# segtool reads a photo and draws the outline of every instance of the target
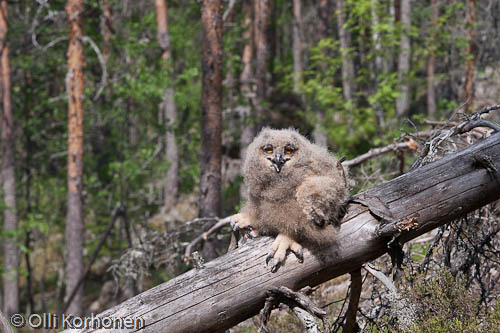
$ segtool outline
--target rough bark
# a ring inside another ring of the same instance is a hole
[[[400,6],[401,20],[401,30],[400,45],[398,59],[398,89],[400,94],[396,101],[396,115],[399,117],[403,117],[407,115],[409,111],[410,101],[410,84],[408,76],[410,69],[410,65],[411,51],[409,31],[411,24],[411,11],[410,0],[400,0],[401,8]]]
[[[221,0],[208,0],[203,2],[202,13],[203,36],[202,79],[202,122],[200,167],[201,171],[200,182],[200,217],[209,217],[220,216],[221,210],[221,164],[222,152],[221,141],[222,119],[222,8]]]
[[[293,91],[296,93],[300,93],[300,85],[302,81],[303,63],[302,54],[303,56],[304,42],[303,34],[302,5],[301,0],[293,0],[293,26],[292,33],[293,47],[292,45],[293,53],[293,61],[294,81]]]
[[[67,54],[68,60],[68,71],[66,79],[68,98],[68,180],[67,211],[65,235],[66,265],[66,298],[70,295],[84,272],[83,253],[84,218],[83,214],[82,191],[83,184],[82,180],[83,172],[83,126],[84,104],[84,79],[83,75],[84,61],[84,54],[82,36],[83,0],[68,0],[66,6],[69,23],[69,45]],[[76,315],[82,315],[83,283],[77,292],[68,308],[68,313]]]
[[[436,111],[436,98],[434,82],[435,80],[435,66],[436,58],[435,54],[436,44],[435,33],[437,32],[438,16],[439,13],[438,0],[431,0],[432,12],[432,24],[430,42],[429,51],[429,55],[427,63],[427,113],[430,118],[434,118]]]
[[[476,34],[476,19],[475,0],[467,0],[466,9],[466,24],[468,35],[468,42],[466,48],[466,80],[464,86],[464,91],[465,99],[467,102],[466,108],[469,112],[472,109],[474,96],[474,85],[473,87],[475,68],[475,60],[477,55]]]
[[[11,99],[11,92],[9,50],[9,46],[7,41],[8,25],[7,20],[8,16],[6,0],[0,2],[0,81],[3,113],[1,121],[2,135],[2,177],[3,203],[5,204],[3,226],[4,232],[9,233],[16,232],[18,225],[16,198],[15,157],[15,148],[14,129]],[[19,249],[16,244],[16,237],[9,236],[4,242],[3,247],[4,265],[3,288],[3,312],[8,316],[19,311],[18,269],[20,258],[20,254]]]
[[[256,61],[256,71],[255,75],[256,81],[256,108],[258,117],[262,117],[264,113],[264,104],[267,100],[268,72],[268,66],[270,51],[269,37],[271,12],[272,4],[271,0],[254,0],[254,37]]]
[[[355,196],[348,208],[348,214],[344,219],[335,244],[315,253],[305,250],[303,263],[299,262],[293,255],[289,255],[283,267],[273,274],[265,264],[265,258],[272,239],[264,237],[249,241],[239,248],[207,264],[202,268],[192,270],[100,314],[100,318],[106,316],[141,318],[145,319],[145,327],[139,331],[154,332],[209,332],[222,331],[258,313],[264,303],[267,291],[274,287],[284,286],[293,290],[298,290],[306,286],[314,286],[340,275],[356,270],[363,264],[378,257],[386,252],[388,243],[395,235],[400,242],[405,242],[500,198],[500,134],[497,133],[481,142],[403,175]],[[495,164],[489,171],[476,162],[476,156],[485,156]]]
[[[173,81],[169,85],[165,90],[163,100],[161,106],[166,124],[165,146],[167,167],[164,191],[164,211],[167,211],[173,207],[177,199],[179,184],[179,178],[178,174],[179,164],[179,159],[178,148],[175,136],[174,127],[177,120],[177,109],[174,98],[174,92]],[[157,27],[157,35],[158,41],[162,50],[162,58],[169,73],[172,73],[171,64],[172,66],[172,59],[169,32],[168,31],[168,10],[164,0],[155,0]],[[172,81],[172,75],[166,80]]]

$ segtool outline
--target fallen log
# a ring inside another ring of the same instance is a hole
[[[500,132],[482,141],[454,154],[445,157],[357,195],[353,198],[335,244],[317,253],[304,251],[304,262],[300,264],[293,254],[287,257],[284,265],[275,273],[270,273],[270,268],[265,266],[265,257],[272,241],[268,236],[248,241],[243,246],[198,268],[190,271],[140,294],[98,315],[101,318],[143,318],[145,326],[126,329],[122,331],[161,332],[216,332],[223,331],[258,313],[264,304],[266,291],[274,287],[284,286],[296,291],[306,286],[315,286],[326,281],[359,268],[363,264],[380,256],[386,252],[388,242],[395,239],[405,242],[500,198]],[[86,332],[107,331],[86,329]]]

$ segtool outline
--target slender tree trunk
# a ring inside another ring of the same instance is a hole
[[[165,182],[164,195],[164,211],[171,210],[177,199],[179,178],[178,180],[179,157],[177,144],[174,131],[174,127],[177,121],[177,109],[174,98],[174,92],[172,76],[172,59],[169,32],[168,31],[168,10],[164,0],[155,0],[157,24],[157,33],[158,41],[162,49],[162,58],[168,71],[170,82],[168,87],[166,88],[161,106],[166,124],[166,132],[165,141],[166,147],[166,159],[168,166]]]
[[[435,65],[436,59],[435,55],[436,43],[435,34],[437,31],[438,17],[439,13],[438,0],[431,0],[432,12],[432,25],[429,50],[429,56],[427,64],[427,113],[430,118],[434,118],[436,111],[436,97],[434,84],[435,78]]]
[[[242,54],[242,71],[240,75],[240,79],[241,91],[245,104],[239,108],[239,114],[241,122],[240,149],[240,159],[243,161],[246,155],[247,148],[255,136],[255,122],[254,107],[255,103],[254,98],[254,94],[251,82],[253,78],[252,60],[253,56],[253,37],[252,10],[253,8],[251,0],[243,0],[242,9],[244,17],[244,26],[243,39],[245,42]],[[240,189],[240,198],[247,198],[246,188],[245,184],[241,184]]]
[[[256,71],[255,75],[257,88],[256,89],[256,108],[258,117],[262,118],[264,114],[264,104],[267,99],[268,73],[269,57],[270,51],[269,36],[271,12],[272,4],[271,0],[254,0],[254,36],[256,59]]]
[[[474,96],[474,85],[473,87],[475,68],[475,61],[477,53],[476,36],[476,15],[475,4],[476,0],[467,0],[466,13],[466,23],[468,34],[468,43],[466,47],[466,79],[464,87],[465,100],[467,101],[467,111],[470,111],[472,108]]]
[[[318,36],[319,40],[323,40],[330,37],[329,31],[332,12],[331,14],[330,5],[331,5],[330,0],[321,0],[316,3],[316,11],[318,19]],[[314,106],[315,119],[314,122],[314,127],[312,135],[314,142],[319,145],[326,147],[328,144],[328,140],[327,135],[322,127],[324,120],[324,111],[319,108],[318,106]],[[326,64],[322,64],[318,70],[326,71]],[[328,55],[328,51],[324,51],[324,55]]]
[[[0,85],[2,89],[2,97],[3,115],[1,120],[2,126],[2,170],[3,200],[5,205],[3,226],[5,232],[8,234],[16,231],[18,227],[18,222],[16,202],[15,155],[14,125],[13,120],[11,100],[10,65],[9,56],[9,46],[7,41],[8,23],[7,1],[3,0],[0,4],[0,53],[1,69]],[[3,248],[4,260],[3,264],[5,273],[3,276],[3,312],[8,316],[19,311],[18,269],[20,258],[20,253],[16,243],[16,238],[10,235],[4,241]]]
[[[330,0],[318,0],[316,3],[316,10],[318,19],[317,24],[319,39],[320,40],[327,38],[329,35],[331,16],[330,4]]]
[[[303,30],[302,7],[301,0],[293,0],[293,59],[294,81],[294,87],[293,89],[296,94],[300,93],[300,85],[302,81],[303,63],[303,58],[302,60],[304,46],[303,45],[304,38],[303,37]]]
[[[345,9],[344,8],[344,0],[336,0],[337,6],[337,23],[339,36],[339,40],[341,49],[342,63],[342,77],[343,95],[346,102],[351,101],[353,96],[354,86],[354,65],[352,60],[349,54],[349,49],[351,46],[351,39],[350,32],[344,26],[345,21],[344,18]]]
[[[107,64],[111,53],[111,40],[113,33],[112,23],[112,19],[113,13],[111,0],[101,0],[101,7],[102,11],[101,22],[101,33],[103,38],[102,49],[102,54]]]
[[[202,135],[200,165],[201,172],[200,181],[200,217],[207,217],[220,216],[221,212],[221,164],[222,152],[221,141],[222,119],[222,9],[221,0],[204,0],[202,10],[203,39],[202,48],[202,122],[201,127]]]
[[[84,79],[83,75],[84,59],[82,36],[83,0],[68,0],[66,6],[70,27],[69,32],[70,36],[68,51],[68,71],[66,80],[68,97],[68,195],[65,239],[66,243],[66,297],[68,297],[76,286],[84,271],[83,254],[83,245],[84,225],[82,195],[83,157],[83,125]],[[75,316],[82,315],[83,283],[76,294],[67,311]]]
[[[411,24],[411,11],[410,0],[400,0],[401,8],[400,6],[401,28],[402,26],[401,32],[400,47],[398,59],[398,86],[400,94],[396,101],[396,115],[399,117],[403,117],[407,115],[409,111],[410,101],[410,91],[409,79],[411,51],[409,31]]]
[[[380,35],[376,28],[380,23],[378,11],[378,0],[371,0],[371,5],[372,33],[373,45],[375,53],[374,65],[373,67],[374,69],[372,74],[374,83],[376,84],[371,87],[373,94],[377,88],[380,81],[379,77],[385,71],[384,64],[384,60],[382,57],[382,45],[380,39]],[[375,103],[374,108],[376,113],[378,125],[380,129],[383,129],[385,125],[385,116],[384,111],[382,107],[379,103]]]

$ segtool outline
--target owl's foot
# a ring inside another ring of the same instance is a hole
[[[239,231],[242,235],[246,236],[249,238],[254,238],[258,236],[258,234],[256,230],[252,227],[250,219],[247,215],[240,213],[233,215],[230,222],[231,227],[235,233],[236,232]]]
[[[287,249],[293,252],[300,262],[304,262],[302,246],[295,241],[289,237],[283,234],[279,234],[276,238],[271,247],[266,258],[266,264],[269,264],[269,261],[274,258],[273,263],[271,270],[273,273],[277,271],[286,257]]]

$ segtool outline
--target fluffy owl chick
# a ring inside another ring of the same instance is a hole
[[[284,260],[287,250],[293,251],[299,259],[303,260],[301,244],[309,248],[315,249],[323,247],[332,243],[345,213],[344,203],[348,195],[347,180],[341,165],[326,149],[312,143],[293,129],[277,129],[264,128],[248,147],[243,167],[244,180],[248,188],[248,199],[241,212],[234,217],[233,228],[251,230],[254,235],[262,235],[277,236],[268,254],[267,262],[274,257],[272,270],[275,271]]]

